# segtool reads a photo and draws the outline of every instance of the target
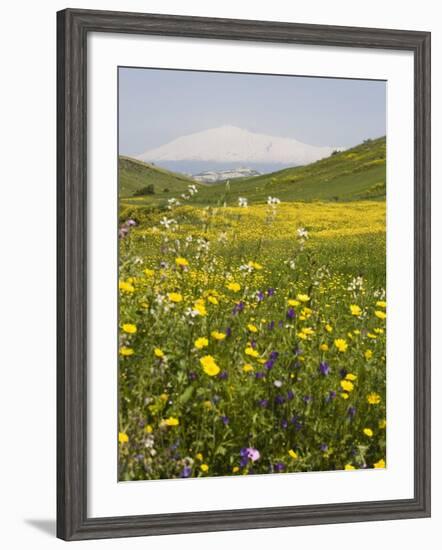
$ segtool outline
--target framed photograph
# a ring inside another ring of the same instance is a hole
[[[430,516],[430,33],[424,32],[67,9],[58,13],[58,345],[57,444],[58,537],[73,540],[426,517]]]

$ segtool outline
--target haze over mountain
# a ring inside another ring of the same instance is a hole
[[[177,138],[159,147],[148,150],[135,158],[147,162],[152,162],[191,173],[196,171],[192,167],[198,166],[204,169],[217,169],[234,168],[239,166],[258,169],[260,171],[270,171],[277,167],[305,165],[329,156],[337,148],[332,146],[322,147],[305,144],[294,139],[274,136],[252,132],[238,127],[227,125],[194,133]]]

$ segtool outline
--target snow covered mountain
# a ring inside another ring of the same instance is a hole
[[[183,136],[173,140],[159,147],[148,150],[137,157],[139,160],[159,163],[171,161],[210,161],[216,163],[240,163],[247,165],[258,163],[293,165],[304,165],[328,156],[337,147],[319,147],[302,143],[294,139],[279,137],[256,133],[233,126],[223,126]]]
[[[214,183],[227,180],[238,178],[247,177],[251,177],[261,175],[258,171],[248,168],[241,167],[237,169],[234,168],[225,170],[211,170],[192,175],[191,177],[195,180],[199,182],[208,183]]]

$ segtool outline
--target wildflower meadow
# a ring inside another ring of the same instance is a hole
[[[201,187],[185,181],[183,193],[146,205],[121,201],[119,235],[119,480],[137,480],[386,468],[386,371],[385,200],[321,201],[300,202],[278,198],[277,185],[264,199],[252,200],[246,193],[227,202],[224,193],[236,184],[220,184],[219,201],[197,202]]]

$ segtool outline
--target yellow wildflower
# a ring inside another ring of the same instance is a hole
[[[336,348],[337,348],[339,352],[344,352],[347,350],[348,346],[348,345],[345,339],[335,339],[334,344]]]
[[[211,332],[211,336],[215,339],[219,341],[223,340],[226,338],[226,334],[222,332],[215,330]]]
[[[345,392],[341,392],[343,393],[340,393],[341,398],[345,400],[347,400],[349,398],[349,394]]]
[[[347,380],[351,381],[355,381],[357,378],[357,376],[352,373],[348,373],[345,378]]]
[[[325,326],[325,330],[330,333],[331,333],[333,329],[331,325],[330,324],[326,324]]]
[[[174,426],[178,426],[179,424],[179,419],[175,417],[170,417],[164,420],[165,425],[173,427]]]
[[[215,376],[220,372],[220,368],[219,367],[216,363],[214,358],[210,355],[206,355],[200,359],[200,362],[203,368],[204,372],[210,376]]]
[[[182,301],[183,299],[182,295],[180,293],[174,292],[172,292],[168,294],[168,297],[171,302],[178,303]]]
[[[134,354],[134,350],[131,348],[124,346],[122,346],[119,351],[121,355],[126,356],[130,356]]]
[[[376,306],[382,308],[386,308],[387,305],[385,301],[378,301],[377,303],[376,301]]]
[[[351,464],[347,464],[344,466],[344,470],[355,470],[355,467]]]
[[[360,307],[357,305],[353,305],[355,304],[351,305],[350,306],[350,310],[352,315],[357,316],[361,315],[362,311]]]
[[[288,299],[288,305],[294,307],[295,307],[301,304],[300,303],[298,300],[292,299]]]
[[[379,461],[373,464],[374,468],[377,469],[384,469],[386,464],[385,465],[385,461],[382,459],[379,460]]]
[[[342,380],[340,383],[341,386],[344,391],[349,392],[353,391],[354,387],[354,384],[351,382],[347,380]]]
[[[310,297],[306,294],[297,294],[297,299],[301,302],[308,302],[310,299]]]
[[[245,364],[242,368],[243,372],[247,373],[253,371],[254,369],[254,367],[250,364]]]
[[[385,429],[387,424],[385,419],[383,419],[379,421],[378,425],[380,429]]]
[[[239,467],[238,466],[234,466],[232,469],[232,473],[237,473],[239,471]]]
[[[250,346],[247,346],[245,349],[245,354],[253,357],[257,357],[259,356],[259,352]]]
[[[145,432],[149,434],[153,432],[153,427],[149,424],[145,426]]]
[[[155,349],[154,347],[154,354],[157,358],[161,358],[164,357],[164,353],[160,348],[156,347]]]
[[[239,283],[233,282],[231,282],[227,284],[227,288],[235,293],[240,291],[241,289],[241,287]]]
[[[376,405],[380,403],[381,399],[380,395],[374,392],[373,392],[367,395],[367,402],[372,405]]]
[[[215,296],[208,296],[208,300],[211,304],[218,305],[219,301],[218,300]]]
[[[255,325],[251,324],[248,324],[247,327],[250,332],[256,333],[258,330],[258,329]]]
[[[373,432],[372,429],[368,428],[364,428],[363,431],[363,432],[366,436],[371,438],[373,436]]]
[[[208,315],[207,314],[207,310],[206,309],[204,300],[200,299],[195,302],[194,307],[195,311],[197,311],[199,315],[204,316]]]
[[[207,473],[209,469],[209,467],[206,463],[200,465],[200,468],[202,472]]]
[[[176,265],[180,267],[186,267],[190,264],[189,263],[185,258],[181,257],[177,257],[175,260]]]
[[[375,316],[382,320],[386,319],[386,313],[382,311],[378,310],[375,311]]]
[[[195,340],[194,345],[197,349],[201,349],[208,346],[209,341],[208,340],[206,337],[200,337]]]
[[[133,334],[137,332],[137,328],[135,324],[127,323],[126,323],[122,325],[122,330],[127,333],[129,334]]]
[[[203,459],[203,454],[200,452],[196,454],[195,457],[197,460],[202,461]]]
[[[131,284],[127,282],[119,280],[119,290],[121,290],[123,292],[129,293],[133,293],[135,290],[134,286]]]
[[[321,344],[320,346],[320,350],[323,351],[327,351],[329,350],[329,346],[328,345],[324,343],[325,344]]]
[[[368,360],[372,358],[373,354],[373,352],[369,349],[364,352],[365,359],[366,358]]]
[[[262,265],[258,263],[253,261],[249,261],[248,264],[248,266],[253,268],[257,270],[261,270],[263,267]]]
[[[152,277],[154,274],[155,273],[154,270],[150,269],[146,269],[145,268],[144,273],[147,277]]]
[[[292,449],[291,448],[288,452],[289,456],[294,459],[297,459],[298,457],[297,453]]]
[[[308,336],[314,334],[314,330],[310,327],[305,327],[301,329],[301,331],[302,333]]]
[[[118,438],[119,442],[119,443],[123,444],[128,442],[129,440],[129,438],[127,434],[123,432],[119,432]]]
[[[377,336],[376,335],[371,333],[367,333],[367,337],[371,339],[377,339]]]

